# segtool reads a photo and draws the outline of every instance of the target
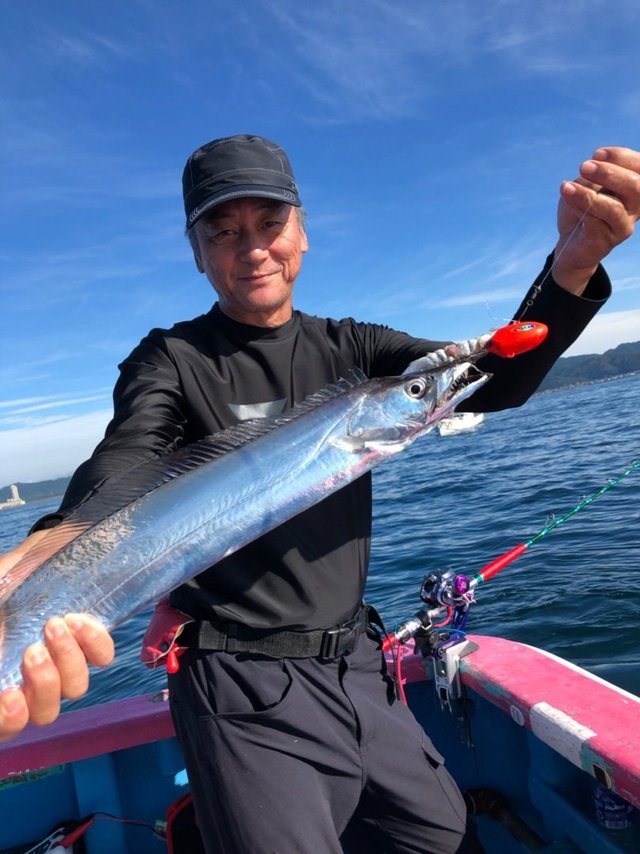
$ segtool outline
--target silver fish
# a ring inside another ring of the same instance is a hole
[[[483,353],[489,336],[458,343],[455,358],[443,350],[414,361],[401,377],[368,379],[359,371],[321,391],[279,417],[246,422],[141,466],[113,479],[45,537],[0,581],[0,690],[21,682],[20,662],[25,648],[42,637],[43,624],[51,616],[74,612],[91,612],[110,630],[168,594],[174,588],[333,493],[386,459],[392,458],[431,428],[488,379],[471,361]]]

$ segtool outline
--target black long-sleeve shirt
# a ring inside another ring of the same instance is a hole
[[[165,330],[153,329],[120,365],[120,376],[114,391],[114,417],[92,457],[76,470],[58,513],[39,521],[34,529],[59,521],[115,474],[153,456],[194,441],[256,415],[277,413],[345,375],[355,366],[371,377],[401,374],[411,360],[442,346],[443,342],[415,338],[381,325],[317,318],[296,311],[289,322],[275,329],[246,326],[229,319],[215,305],[208,313]],[[227,558],[174,591],[171,604],[196,617],[245,622],[259,628],[288,627],[302,630],[330,626],[349,617],[362,599],[368,566],[371,530],[371,477],[367,475]],[[550,328],[548,338],[538,349],[508,361],[487,355],[478,366],[494,375],[463,407],[471,411],[488,411],[521,405],[536,389],[556,359],[574,341],[610,293],[609,279],[601,269],[592,279],[585,297],[577,298],[557,286],[549,277],[538,291],[544,270],[516,314],[518,318],[543,322]]]

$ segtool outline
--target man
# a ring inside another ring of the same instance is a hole
[[[187,649],[170,681],[172,713],[185,755],[200,825],[209,851],[221,852],[339,852],[346,842],[350,852],[451,852],[463,849],[465,807],[436,750],[406,708],[393,697],[376,641],[367,635],[362,603],[368,560],[371,517],[370,477],[364,477],[177,589],[170,602],[195,620],[185,633]],[[2,559],[1,573],[107,478],[141,460],[257,415],[275,414],[358,366],[369,375],[399,374],[411,360],[440,345],[379,326],[311,317],[293,310],[293,287],[308,247],[297,187],[285,151],[262,137],[240,136],[211,141],[189,157],[182,179],[188,232],[198,270],[207,276],[219,298],[208,314],[166,330],[153,330],[121,365],[113,420],[93,456],[76,471],[58,513],[40,520],[22,545]],[[640,213],[640,154],[627,149],[603,147],[581,166],[581,179],[563,184],[558,219],[560,235],[556,248],[516,315],[549,324],[550,334],[540,349],[510,361],[486,357],[482,364],[495,375],[466,405],[476,411],[520,405],[535,389],[556,358],[570,345],[608,296],[610,285],[599,261],[631,233]],[[45,642],[27,649],[23,664],[24,686],[0,696],[0,734],[10,738],[31,720],[41,724],[56,718],[61,697],[77,697],[88,688],[87,663],[106,665],[114,653],[109,636],[87,615],[69,615],[46,623]],[[327,645],[338,635],[339,647]]]

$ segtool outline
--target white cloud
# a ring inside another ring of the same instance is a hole
[[[80,66],[84,69],[97,69],[103,71],[109,70],[113,61],[126,61],[131,59],[136,55],[130,44],[122,40],[117,41],[99,34],[78,28],[75,34],[71,35],[67,32],[53,30],[42,27],[38,46],[40,50],[43,61],[53,64],[57,60],[67,67],[71,64]]]
[[[320,106],[325,108],[335,122],[363,116],[386,119],[424,113],[425,102],[439,92],[435,71],[466,69],[482,55],[505,65],[513,72],[529,77],[553,77],[570,72],[577,77],[593,78],[595,67],[612,68],[615,61],[602,34],[615,31],[626,15],[631,26],[638,21],[637,5],[629,0],[619,0],[614,20],[608,21],[600,2],[581,3],[580,15],[558,16],[556,5],[547,0],[530,5],[501,0],[482,5],[472,0],[444,3],[387,2],[378,0],[345,4],[342,0],[326,0],[321,4],[302,4],[294,0],[261,0],[260,5],[266,15],[271,15],[298,56],[297,80]],[[260,48],[264,49],[264,36],[259,32]],[[424,72],[432,63],[434,75]]]
[[[501,289],[488,290],[444,298],[427,304],[431,308],[457,308],[478,305],[485,305],[490,306],[496,303],[501,303],[507,301],[516,302],[523,297],[523,288],[514,286]]]
[[[0,486],[19,481],[36,481],[70,475],[79,464],[89,457],[94,448],[104,435],[104,430],[112,415],[112,410],[102,410],[83,415],[41,424],[35,427],[17,429],[0,432]]]
[[[0,426],[5,425],[15,425],[24,426],[28,424],[28,419],[32,417],[32,413],[41,412],[45,410],[56,410],[61,407],[75,406],[82,403],[104,401],[108,396],[103,393],[99,394],[64,399],[58,396],[51,396],[51,399],[44,398],[39,401],[35,399],[31,402],[27,403],[13,402],[16,404],[12,409],[11,413],[4,417],[0,417]],[[59,420],[60,416],[55,414],[47,420]],[[4,407],[7,405],[0,402],[0,407]]]
[[[622,343],[636,342],[640,340],[640,309],[603,313],[597,315],[573,346],[565,354],[570,356],[598,353],[602,353]]]

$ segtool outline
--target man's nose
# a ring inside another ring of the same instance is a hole
[[[248,231],[242,233],[241,237],[239,250],[241,259],[253,262],[262,258],[267,252],[268,248],[268,244],[264,236],[253,232]]]

